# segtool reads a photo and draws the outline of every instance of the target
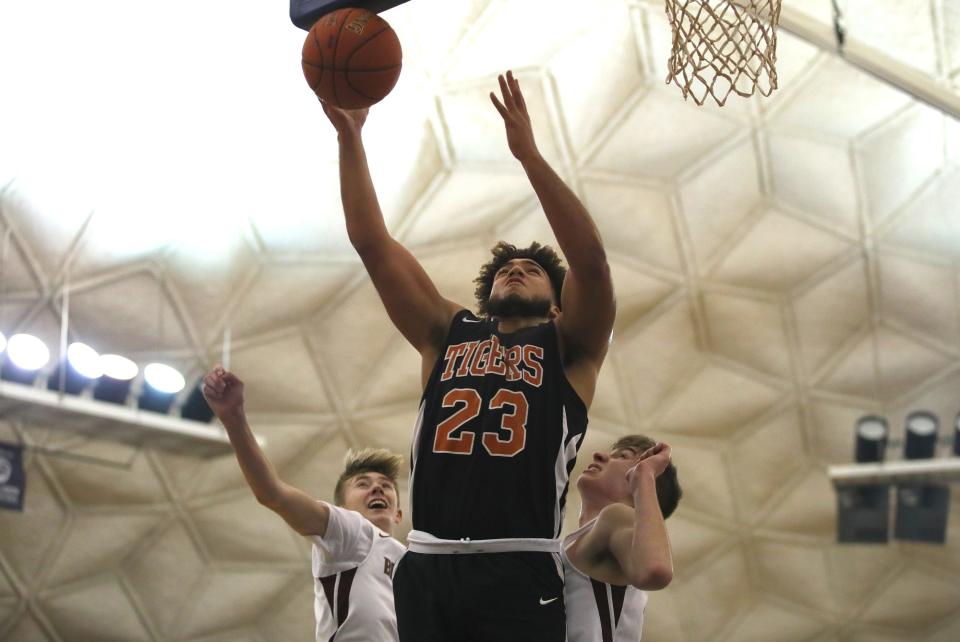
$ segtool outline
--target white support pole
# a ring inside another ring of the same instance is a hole
[[[828,475],[835,486],[842,486],[872,484],[895,484],[913,482],[960,482],[960,457],[947,458],[839,465],[829,466]]]
[[[787,6],[782,6],[779,25],[781,29],[821,49],[837,54],[853,66],[935,108],[956,119],[960,119],[960,95],[955,91],[916,69],[904,64],[881,51],[848,37],[840,50],[833,27],[822,23],[806,14]]]

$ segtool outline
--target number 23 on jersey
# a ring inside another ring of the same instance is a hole
[[[480,394],[472,388],[458,388],[448,391],[440,404],[445,408],[457,408],[453,414],[437,426],[433,449],[437,453],[468,455],[472,453],[474,449],[476,434],[462,430],[468,423],[479,415],[482,409],[482,400]],[[501,418],[500,432],[483,432],[481,439],[482,445],[490,455],[500,457],[513,457],[525,448],[528,405],[526,397],[522,392],[501,388],[489,401],[489,410],[507,409]],[[503,432],[509,433],[506,439],[500,439]]]

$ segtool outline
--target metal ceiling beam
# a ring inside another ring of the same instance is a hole
[[[895,484],[909,482],[960,482],[960,457],[935,459],[834,465],[828,467],[828,475],[835,486],[870,484]]]
[[[57,392],[14,383],[0,382],[0,415],[7,419],[17,419],[27,424],[36,424],[45,428],[79,432],[86,435],[202,456],[222,455],[233,451],[225,431],[218,426],[80,397],[61,395]],[[263,446],[267,441],[257,435],[256,440]]]
[[[838,44],[833,25],[824,24],[806,14],[787,6],[781,6],[780,28],[820,49],[834,53],[855,67],[879,80],[900,90],[960,121],[960,95],[950,88],[939,83],[933,78],[899,61],[877,49],[851,38],[847,38],[842,48]]]

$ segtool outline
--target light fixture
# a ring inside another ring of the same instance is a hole
[[[925,483],[904,483],[897,487],[897,509],[894,536],[901,540],[935,543],[945,543],[950,493],[949,487],[945,484]],[[906,419],[904,449],[904,457],[909,460],[932,458],[935,453],[939,428],[939,418],[934,414],[924,410],[910,412]]]
[[[133,379],[137,376],[139,369],[135,363],[128,359],[119,355],[110,354],[100,356],[100,363],[103,373],[95,385],[93,391],[93,397],[98,400],[123,405],[126,401]]]
[[[955,419],[954,441],[953,444],[953,455],[956,457],[960,457],[960,415],[959,413]]]
[[[867,415],[862,417],[857,421],[856,432],[855,459],[859,463],[872,462],[879,462],[884,460],[889,431],[887,420],[875,415]]]
[[[207,403],[202,393],[202,378],[192,389],[189,395],[181,408],[181,418],[188,419],[204,423],[208,423],[212,420],[214,413]]]
[[[5,336],[1,331],[0,334],[0,353],[3,353],[6,347],[7,341]]]
[[[74,342],[68,346],[65,363],[64,392],[74,395],[82,393],[85,388],[104,374],[100,356],[94,349],[87,345],[79,342]],[[59,366],[48,379],[47,386],[49,390],[60,390],[61,366]]]
[[[48,363],[50,356],[49,349],[39,338],[26,334],[15,334],[9,338],[6,343],[5,357],[0,372],[0,378],[9,381],[30,385],[34,382],[40,370]]]
[[[910,413],[906,418],[904,454],[907,459],[923,459],[933,457],[935,451],[939,427],[938,417],[931,412],[921,410]]]
[[[168,365],[160,363],[150,363],[144,369],[144,386],[138,401],[139,408],[155,412],[164,413],[168,412],[176,397],[177,393],[181,391],[185,385],[184,377],[174,368]]]
[[[842,543],[886,543],[889,539],[890,497],[890,484],[847,485],[837,489],[837,527],[838,541]],[[884,461],[889,430],[887,421],[882,417],[874,415],[866,415],[857,420],[855,432],[855,458],[858,463],[879,462]]]

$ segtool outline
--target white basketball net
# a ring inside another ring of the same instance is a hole
[[[776,60],[776,29],[779,18],[781,0],[666,0],[666,10],[672,29],[672,48],[666,81],[680,87],[685,98],[690,97],[701,106],[709,95],[722,107],[731,92],[748,98],[757,91],[767,97],[777,87]]]

